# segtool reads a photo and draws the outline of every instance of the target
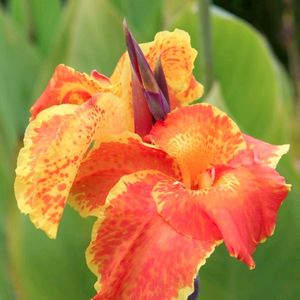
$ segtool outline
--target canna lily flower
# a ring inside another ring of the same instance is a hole
[[[82,197],[81,202],[82,207],[99,206],[98,217],[93,229],[92,240],[87,250],[87,260],[91,270],[99,277],[96,286],[98,293],[93,299],[165,299],[186,299],[193,292],[194,280],[200,268],[217,246],[224,241],[230,255],[243,261],[252,269],[255,265],[252,255],[258,244],[274,233],[277,212],[289,189],[283,178],[276,172],[275,168],[281,156],[288,151],[288,145],[278,146],[265,143],[242,133],[234,122],[224,113],[215,107],[207,104],[198,104],[191,106],[177,109],[168,114],[164,121],[158,121],[143,142],[139,136],[131,133],[125,133],[102,144],[79,169],[80,182],[75,182],[73,186]],[[104,205],[99,205],[102,201],[96,197],[104,194],[106,199]],[[107,188],[107,180],[117,182]]]
[[[181,107],[202,95],[203,88],[192,76],[193,63],[196,53],[191,47],[188,35],[181,31],[158,33],[153,42],[138,46],[125,25],[125,31],[128,53],[122,56],[112,76],[108,78],[95,71],[89,76],[64,66],[59,66],[45,91],[33,107],[31,120],[25,134],[24,147],[19,153],[15,191],[20,210],[28,214],[35,225],[44,230],[51,238],[56,236],[57,228],[67,201],[83,216],[94,216],[98,218],[93,229],[91,242],[86,253],[88,265],[98,278],[96,285],[97,295],[92,299],[155,299],[160,300],[187,299],[194,289],[194,280],[200,268],[218,245],[224,242],[230,254],[246,263],[252,269],[255,265],[252,255],[259,243],[273,234],[278,210],[290,188],[275,169],[282,155],[288,151],[288,145],[278,146],[268,144],[242,133],[236,124],[223,112],[211,105],[203,104]]]
[[[59,223],[67,200],[76,207],[81,196],[71,190],[74,181],[81,182],[76,177],[79,167],[88,158],[91,149],[96,149],[107,136],[119,134],[125,131],[137,132],[142,136],[149,132],[152,125],[152,116],[148,117],[150,124],[140,118],[141,110],[134,114],[133,96],[144,87],[132,77],[129,56],[125,53],[121,58],[112,76],[108,78],[94,70],[89,76],[64,65],[60,65],[56,68],[48,86],[32,107],[30,122],[24,137],[24,145],[19,154],[16,171],[15,192],[19,209],[24,213],[29,215],[32,221],[37,227],[43,229],[52,239],[56,236]],[[160,77],[163,68],[166,75],[164,79],[170,96],[170,101],[174,107],[186,104],[200,97],[204,91],[202,85],[196,81],[192,73],[196,51],[191,47],[189,35],[180,29],[173,32],[161,32],[157,34],[153,42],[146,43],[141,46],[147,58],[147,62],[154,71],[156,62],[160,61],[159,73]],[[93,215],[95,209],[90,207],[90,211],[79,211],[83,215]],[[151,93],[146,86],[145,91]],[[136,87],[131,90],[132,84]],[[148,74],[153,72],[148,70]]]

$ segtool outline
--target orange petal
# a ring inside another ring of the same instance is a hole
[[[24,147],[20,152],[16,171],[15,192],[19,208],[24,214],[29,214],[32,221],[37,227],[42,229],[51,237],[56,237],[57,228],[66,202],[67,197],[81,161],[92,141],[99,138],[104,134],[121,132],[127,129],[122,121],[124,110],[121,102],[117,102],[118,98],[110,94],[101,94],[80,106],[72,104],[65,104],[58,106],[53,106],[41,112],[29,125],[26,131],[24,141]]]
[[[153,192],[153,196],[156,202],[158,211],[164,220],[170,224],[176,231],[196,239],[202,239],[206,233],[203,229],[203,224],[209,224],[206,218],[210,217],[212,223],[217,225],[221,233],[227,247],[231,255],[240,259],[253,268],[255,264],[251,256],[255,249],[258,243],[264,240],[273,233],[276,220],[277,212],[282,202],[287,195],[290,186],[285,184],[284,180],[274,169],[261,165],[255,164],[245,167],[220,169],[217,173],[216,181],[212,187],[200,190],[190,190],[179,183],[175,184],[168,180],[161,181],[155,188]],[[210,224],[210,233],[217,237],[217,230]]]
[[[152,70],[154,70],[159,57],[161,57],[162,66],[165,74],[170,95],[171,107],[174,108],[191,102],[201,97],[203,93],[203,87],[200,83],[196,81],[192,73],[194,66],[194,61],[197,54],[196,50],[191,47],[189,34],[183,31],[177,29],[172,32],[165,31],[157,33],[153,42],[139,44]],[[130,81],[131,76],[130,71],[130,62],[126,53],[121,58],[111,78],[112,83],[121,82],[123,95],[126,99],[126,96],[132,103]]]
[[[180,166],[183,176],[184,183],[188,186],[192,186],[196,182],[198,177],[203,171],[216,165],[225,164],[240,150],[246,148],[246,145],[241,132],[235,123],[224,113],[215,107],[207,104],[198,104],[192,106],[181,108],[170,113],[165,121],[156,123],[147,139],[151,141],[177,160]]]
[[[171,176],[178,176],[178,171],[174,162],[167,154],[160,150],[144,145],[138,136],[130,133],[125,133],[121,135],[113,137],[111,136],[101,143],[100,147],[92,151],[87,158],[81,165],[72,187],[70,201],[73,207],[79,211],[84,216],[93,215],[97,215],[99,210],[104,203],[107,195],[110,190],[118,181],[124,175],[129,174],[137,171],[151,169],[160,171]]]
[[[32,118],[36,117],[38,113],[45,109],[54,105],[65,104],[82,104],[94,95],[98,93],[107,89],[107,85],[102,84],[86,74],[75,71],[74,69],[61,64],[57,66],[51,79],[48,85],[42,95],[37,99],[35,104],[32,106],[31,110]]]
[[[262,163],[274,168],[276,167],[282,155],[286,154],[287,153],[289,149],[289,145],[273,145],[262,141],[248,135],[244,134],[244,138],[247,144],[248,149],[252,149],[254,156],[254,160],[259,163]]]
[[[208,233],[203,240],[192,239],[180,234],[161,218],[157,213],[156,206],[152,198],[152,189],[159,181],[166,178],[163,174],[153,171],[147,171],[124,176],[111,191],[107,199],[106,208],[101,217],[94,226],[91,244],[87,250],[87,259],[90,267],[98,277],[96,287],[99,293],[93,299],[111,300],[115,299],[122,300],[132,299],[155,300],[185,299],[193,292],[193,280],[200,267],[214,249],[217,243]]]
[[[226,245],[231,255],[240,259],[250,266],[250,268],[254,268],[255,264],[251,255],[255,250],[258,243],[263,241],[274,232],[278,209],[288,193],[290,186],[285,183],[284,179],[273,169],[264,165],[254,164],[253,165],[241,166],[235,169],[225,170],[219,174],[213,188],[200,196],[203,204],[206,208],[207,212],[217,225],[222,233]]]

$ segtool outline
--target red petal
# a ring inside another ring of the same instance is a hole
[[[207,214],[203,206],[197,197],[195,197],[195,191],[188,189],[180,182],[176,181],[172,178],[166,177],[159,182],[153,189],[153,198],[155,201],[157,206],[157,210],[164,220],[174,228],[178,232],[186,236],[194,239],[203,240],[209,239],[210,236],[212,239],[221,241],[222,237],[217,227]]]
[[[164,221],[157,213],[156,206],[152,198],[152,189],[160,180],[167,177],[159,173],[150,171],[148,172],[141,172],[126,176],[113,188],[108,197],[108,202],[102,217],[96,223],[94,227],[92,241],[87,251],[87,258],[91,268],[99,277],[96,287],[99,289],[98,294],[92,299],[113,300],[126,300],[130,299],[157,300],[186,299],[193,292],[193,282],[200,266],[204,264],[206,259],[214,249],[217,242],[211,239],[209,235],[202,241],[189,238],[180,234]]]
[[[108,138],[102,143],[98,149],[92,151],[88,157],[81,165],[71,191],[72,196],[70,200],[72,205],[84,216],[92,215],[96,215],[101,207],[104,203],[107,195],[110,190],[118,181],[124,175],[129,174],[137,171],[151,169],[157,170],[171,176],[178,176],[178,171],[174,162],[167,154],[160,150],[150,147],[144,145],[139,137],[133,134],[126,133],[122,135]]]
[[[217,174],[216,181],[212,187],[200,190],[191,190],[187,189],[180,183],[174,184],[165,180],[160,182],[155,188],[153,193],[159,212],[164,219],[177,231],[197,239],[203,239],[207,231],[201,230],[206,221],[206,214],[218,226],[230,254],[247,263],[252,269],[255,265],[251,256],[259,242],[264,240],[273,233],[276,220],[277,212],[282,202],[287,195],[289,188],[285,183],[283,178],[273,169],[269,167],[261,165],[250,165],[237,168],[225,168]],[[210,224],[210,233],[214,233],[217,239],[217,230]]]
[[[223,236],[226,245],[231,255],[240,259],[253,268],[255,265],[251,255],[255,250],[258,243],[263,241],[268,237],[273,234],[275,226],[278,210],[282,202],[287,196],[290,186],[285,184],[284,178],[279,175],[275,170],[269,167],[257,164],[252,165],[242,166],[235,169],[231,169],[225,170],[219,174],[214,186],[201,196],[201,200],[208,213],[218,226]]]

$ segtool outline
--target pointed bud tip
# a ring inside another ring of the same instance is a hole
[[[128,34],[129,33],[128,24],[126,18],[124,18],[123,21],[123,30],[125,34]]]

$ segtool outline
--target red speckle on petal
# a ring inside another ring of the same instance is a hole
[[[66,186],[66,184],[59,184],[61,185],[57,185],[59,186],[57,187],[59,191],[61,191],[65,190]]]

